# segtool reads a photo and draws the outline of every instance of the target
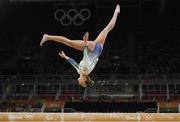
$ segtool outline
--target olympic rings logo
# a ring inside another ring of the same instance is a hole
[[[72,24],[78,26],[82,25],[86,21],[89,19],[90,19],[91,15],[91,11],[89,9],[85,8],[83,9],[82,9],[79,11],[75,9],[70,9],[66,12],[65,10],[61,9],[57,9],[54,14],[55,19],[60,22],[63,26],[68,26]]]

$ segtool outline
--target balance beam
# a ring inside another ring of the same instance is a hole
[[[108,121],[129,122],[153,122],[151,121],[168,122],[173,121],[180,122],[180,114],[178,113],[0,113],[0,122],[38,122],[42,121],[51,122],[73,122],[77,121],[78,122],[89,121],[94,122],[98,121],[99,122]]]

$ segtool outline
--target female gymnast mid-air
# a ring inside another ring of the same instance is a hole
[[[57,36],[44,34],[39,46],[42,46],[45,42],[50,41],[54,41],[60,43],[62,43],[70,47],[78,50],[83,51],[83,58],[80,62],[79,64],[73,59],[68,56],[62,51],[59,53],[60,57],[68,61],[77,71],[79,75],[80,75],[78,79],[79,85],[84,86],[82,87],[91,86],[94,84],[94,80],[93,82],[88,75],[90,74],[95,67],[99,59],[98,59],[102,52],[104,44],[108,34],[114,27],[118,16],[120,12],[120,7],[121,6],[117,5],[112,18],[108,24],[100,33],[94,41],[89,41],[89,34],[87,31],[83,38],[83,40],[71,40],[65,37],[61,36]]]

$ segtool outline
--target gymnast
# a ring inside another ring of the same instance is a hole
[[[78,66],[78,64],[75,60],[66,55],[63,51],[59,52],[60,57],[68,61],[77,71],[79,75],[80,75],[78,79],[79,85],[84,86],[82,87],[91,86],[94,84],[94,81],[90,79],[89,75],[95,67],[99,59],[98,59],[102,52],[104,43],[109,32],[114,28],[118,15],[120,12],[120,7],[121,6],[117,5],[112,18],[108,24],[100,33],[94,41],[89,41],[89,34],[87,31],[83,38],[83,40],[71,40],[63,36],[56,36],[52,35],[44,34],[39,46],[42,46],[45,42],[50,41],[54,41],[60,43],[62,43],[70,47],[78,50],[83,51],[83,58],[80,62]]]

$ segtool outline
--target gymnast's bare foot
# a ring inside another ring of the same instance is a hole
[[[120,12],[120,5],[119,4],[116,6],[115,13],[119,14]]]
[[[48,35],[46,34],[44,34],[42,39],[40,43],[40,46],[42,46],[47,40]]]

